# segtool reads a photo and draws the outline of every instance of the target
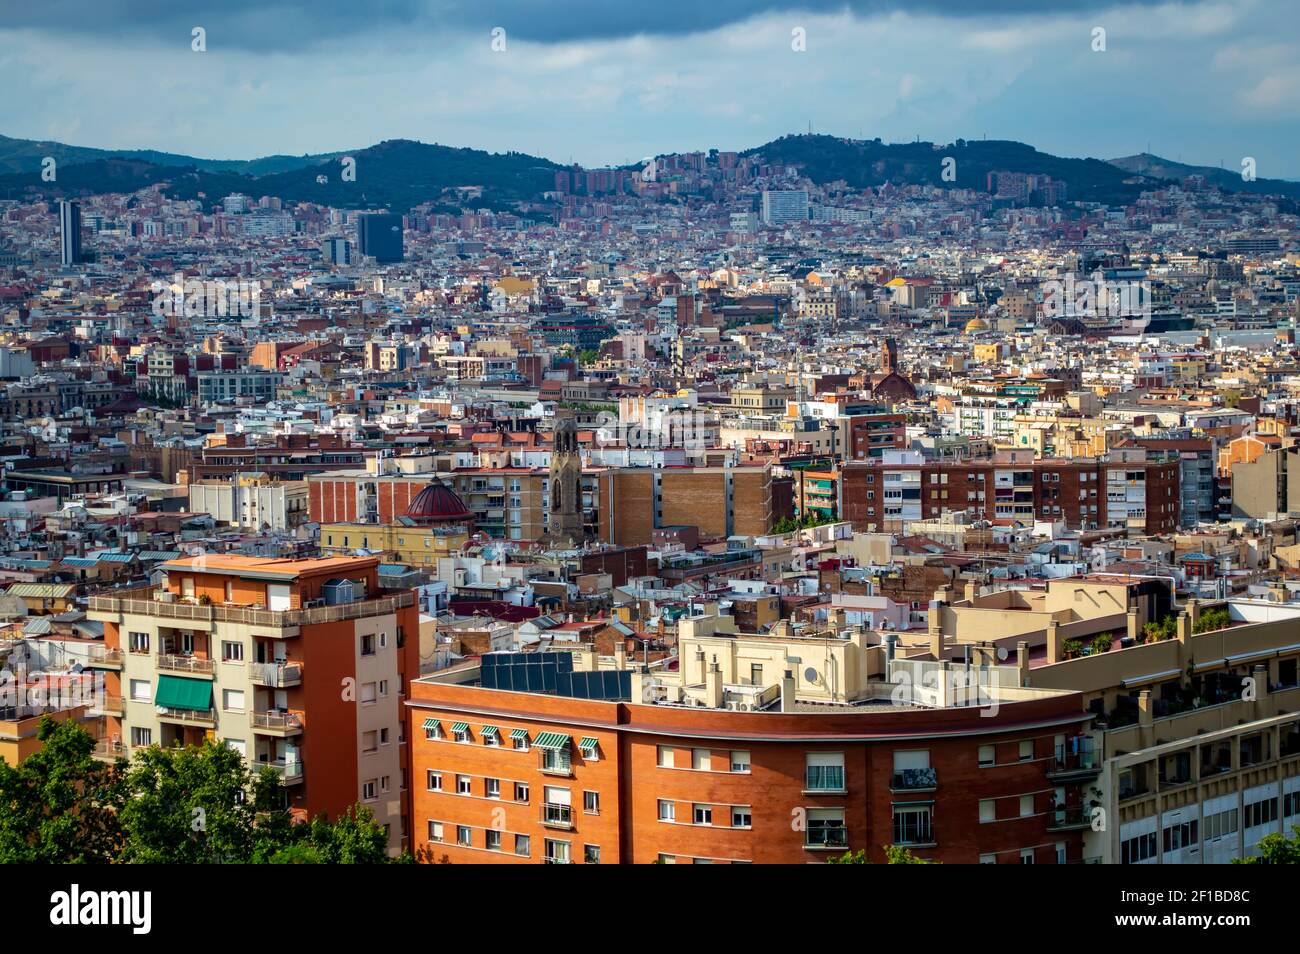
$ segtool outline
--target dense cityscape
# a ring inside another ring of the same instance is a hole
[[[393,140],[339,154],[270,157],[266,169],[6,138],[0,189],[0,853],[5,862],[393,861],[451,864],[765,864],[854,863],[1199,865],[1296,860],[1300,803],[1300,183],[1140,154],[1108,161],[1067,159],[1004,139],[896,143],[804,132],[601,167]],[[70,837],[50,786],[66,777],[81,827]],[[226,785],[221,826],[208,827],[213,785],[188,787],[186,772]]]

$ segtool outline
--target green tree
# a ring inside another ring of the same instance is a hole
[[[884,845],[884,850],[887,864],[934,864],[934,862],[917,857],[908,849],[902,846],[894,845]],[[870,856],[864,848],[857,851],[849,851],[839,856],[833,856],[828,859],[827,864],[871,864]]]
[[[1300,864],[1300,826],[1293,826],[1291,837],[1281,834],[1270,834],[1261,839],[1258,845],[1259,854],[1233,860],[1232,864]]]
[[[115,858],[122,837],[114,807],[118,797],[114,768],[93,759],[94,739],[73,721],[57,721],[47,716],[39,722],[37,736],[43,747],[12,767],[0,758],[0,864],[23,863],[108,863]]]

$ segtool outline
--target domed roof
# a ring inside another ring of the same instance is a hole
[[[970,333],[987,330],[989,326],[983,319],[977,317],[969,320],[965,326],[965,332]]]
[[[405,512],[405,516],[415,521],[428,523],[461,522],[471,519],[472,515],[455,492],[440,480],[435,479],[428,485],[413,499]]]

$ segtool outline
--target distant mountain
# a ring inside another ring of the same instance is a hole
[[[0,176],[0,198],[34,198],[131,191],[166,181],[165,193],[179,199],[201,199],[208,205],[236,191],[257,198],[268,194],[289,201],[309,201],[344,208],[387,208],[400,213],[427,201],[454,211],[466,206],[504,209],[553,188],[557,163],[519,153],[499,154],[395,139],[361,150],[310,157],[310,162],[286,170],[256,174],[240,170],[205,168],[201,159],[185,164],[159,164],[118,156],[102,158],[80,165],[59,165],[55,183],[41,182],[38,163],[33,170]],[[342,156],[355,159],[356,181],[343,181]],[[269,164],[289,157],[270,157],[253,163]]]
[[[201,199],[208,207],[233,192],[349,208],[387,208],[399,213],[426,202],[451,212],[465,207],[506,209],[553,189],[555,171],[565,168],[550,160],[515,152],[501,154],[406,140],[391,140],[358,150],[295,157],[279,155],[250,160],[213,160],[148,150],[103,150],[0,137],[0,198],[27,200],[132,191],[158,184],[172,197]],[[818,185],[842,181],[855,188],[878,187],[888,183],[986,190],[988,173],[998,171],[1044,174],[1067,183],[1069,199],[1120,205],[1131,202],[1143,191],[1198,173],[1223,190],[1276,194],[1300,200],[1300,183],[1266,179],[1246,183],[1234,171],[1185,165],[1145,155],[1107,161],[1053,156],[1020,142],[996,140],[958,141],[944,145],[922,142],[886,144],[879,140],[856,140],[823,135],[790,135],[742,153],[797,167]],[[40,176],[43,157],[52,155],[58,163],[56,182],[46,183]],[[356,159],[356,180],[344,182],[340,158]],[[944,159],[954,159],[952,183],[943,180]]]
[[[1056,157],[1019,142],[995,140],[960,140],[944,146],[926,142],[887,144],[877,140],[851,140],[828,135],[790,135],[744,152],[746,156],[760,154],[767,160],[799,165],[802,173],[820,185],[842,179],[854,188],[877,187],[888,183],[986,190],[988,172],[1001,171],[1044,174],[1067,183],[1068,199],[1121,204],[1134,200],[1145,186],[1141,183],[1125,183],[1132,175],[1102,160]],[[947,183],[942,179],[943,159],[950,157],[955,160],[955,180]],[[1147,188],[1157,184],[1153,176]]]
[[[1195,175],[1203,176],[1207,183],[1225,191],[1280,195],[1293,199],[1300,199],[1300,182],[1277,179],[1258,178],[1252,181],[1243,180],[1240,167],[1236,169],[1189,165],[1145,153],[1135,155],[1109,160],[1110,164],[1129,172],[1166,179],[1179,180]]]
[[[56,142],[16,139],[0,135],[0,173],[40,173],[44,158],[53,156],[60,170],[65,166],[117,159],[140,160],[160,166],[189,167],[205,171],[233,172],[254,175],[276,173],[311,165],[347,154],[343,152],[303,156],[299,157],[278,155],[249,160],[215,160],[150,150],[111,150],[74,146]]]

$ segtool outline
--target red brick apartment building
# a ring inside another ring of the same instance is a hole
[[[1131,527],[1147,534],[1174,532],[1180,520],[1180,463],[1176,460],[1105,460],[1078,458],[1015,462],[981,461],[898,463],[876,461],[846,462],[840,469],[841,516],[861,532],[901,530],[904,521],[937,518],[944,512],[973,511],[979,519],[994,521],[1060,521],[1075,529],[1104,529],[1110,527]]]
[[[799,706],[797,711],[750,711],[588,700],[481,688],[473,668],[415,680],[409,705],[412,764],[412,846],[422,861],[462,863],[820,863],[847,850],[866,849],[874,862],[884,861],[883,845],[903,844],[920,857],[948,863],[1070,863],[1082,861],[1083,785],[1097,774],[1064,755],[1089,721],[1075,692],[1002,702],[994,714],[973,707]]]
[[[149,745],[197,744],[209,738],[235,747],[253,768],[269,767],[281,777],[288,804],[310,815],[324,813],[334,817],[360,801],[389,829],[391,851],[405,848],[406,791],[410,763],[403,707],[411,678],[418,673],[418,612],[411,591],[379,591],[377,558],[265,559],[231,555],[211,555],[164,562],[166,582],[161,589],[147,587],[90,598],[89,617],[105,624],[104,648],[89,664],[105,671],[107,708],[100,754],[109,759]]]

